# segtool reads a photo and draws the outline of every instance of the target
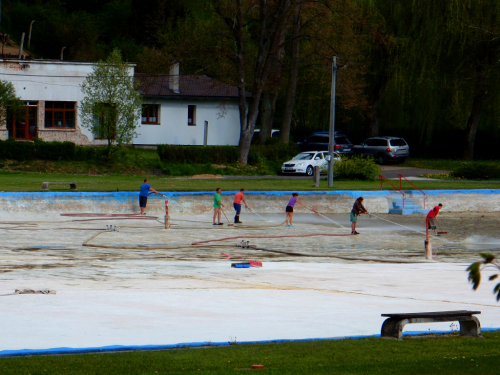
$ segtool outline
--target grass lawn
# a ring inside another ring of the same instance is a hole
[[[472,164],[470,165],[479,164],[496,165],[500,164],[500,160],[475,160],[467,161],[463,160],[441,159],[414,159],[410,158],[405,161],[405,163],[399,165],[406,167],[411,167],[428,169],[445,170],[452,171],[461,166],[465,164]]]
[[[164,192],[179,191],[211,191],[218,187],[224,190],[238,190],[242,188],[249,190],[312,190],[380,190],[380,181],[361,181],[353,180],[343,181],[339,180],[334,182],[334,188],[328,189],[326,180],[322,179],[319,188],[313,188],[312,179],[275,179],[271,178],[245,179],[173,179],[161,176],[129,175],[102,175],[98,176],[11,172],[0,172],[0,191],[23,192],[40,191],[42,182],[75,181],[79,191],[90,192],[137,191],[145,178],[148,177],[152,186],[157,190]],[[500,183],[469,183],[461,181],[445,182],[438,181],[434,182],[421,181],[416,184],[422,190],[447,189],[500,189]],[[69,184],[67,185],[50,185],[51,191],[69,191]],[[404,184],[403,188],[407,190],[414,189],[410,184]],[[386,182],[383,189],[393,189]]]
[[[326,341],[247,345],[235,345],[224,347],[141,352],[142,351],[119,353],[21,357],[0,359],[0,371],[1,375],[18,374],[49,374],[53,375],[62,374],[102,375],[111,374],[123,375],[132,374],[185,374],[194,373],[229,374],[238,373],[254,364],[260,364],[266,367],[258,373],[281,374],[406,374],[438,374],[442,375],[477,374],[498,374],[500,359],[500,331],[484,332],[484,339],[464,338],[457,336],[433,336],[422,338],[406,338],[402,341],[397,341],[374,338]]]

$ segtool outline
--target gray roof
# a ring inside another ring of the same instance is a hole
[[[140,85],[139,90],[144,96],[153,97],[186,98],[186,97],[203,99],[218,98],[238,98],[238,88],[221,82],[203,75],[182,75],[178,76],[179,82],[179,92],[174,92],[169,86],[170,75],[157,75],[157,76],[141,74],[136,74],[135,79]],[[252,96],[248,92],[247,97]]]

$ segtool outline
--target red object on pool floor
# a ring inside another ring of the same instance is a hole
[[[262,365],[253,365],[252,364],[251,369],[264,369],[264,366]]]

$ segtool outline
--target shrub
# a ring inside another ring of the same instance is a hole
[[[15,160],[20,161],[32,160],[36,158],[35,150],[35,146],[33,142],[16,141],[12,139],[9,139],[5,141],[0,141],[0,154],[1,158],[6,159],[11,159]]]
[[[36,153],[36,158],[42,160],[50,160],[55,161],[60,160],[69,161],[74,160],[75,156],[75,144],[71,142],[60,142],[54,141],[50,142],[46,142],[40,139],[36,139],[34,142]]]
[[[334,174],[336,178],[348,179],[365,180],[373,180],[381,173],[381,169],[379,165],[375,163],[374,158],[368,158],[361,156],[353,156],[351,157],[344,157],[340,163],[335,163],[334,168]]]
[[[295,144],[286,144],[279,143],[271,145],[257,145],[251,146],[248,159],[250,165],[254,165],[258,163],[260,157],[270,162],[280,162],[282,163],[290,159],[296,155],[300,152],[298,146]]]
[[[500,180],[500,165],[491,163],[465,163],[460,166],[453,171],[452,174],[453,177],[474,180],[483,180],[496,179]]]
[[[158,145],[157,150],[160,160],[170,163],[194,163],[203,164],[208,162],[218,164],[235,163],[238,158],[238,148],[235,146],[194,146],[172,145]]]

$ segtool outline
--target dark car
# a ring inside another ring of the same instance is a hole
[[[409,147],[407,143],[404,139],[399,137],[384,136],[382,137],[375,137],[367,139],[360,145],[355,145],[354,150],[355,154],[373,156],[379,164],[382,164],[389,161],[404,162],[409,155]]]
[[[301,152],[308,151],[328,151],[329,141],[329,132],[327,131],[313,133],[307,137],[301,142],[297,143]],[[335,131],[334,138],[334,151],[342,155],[352,155],[354,145],[349,139],[346,133],[341,131]]]

